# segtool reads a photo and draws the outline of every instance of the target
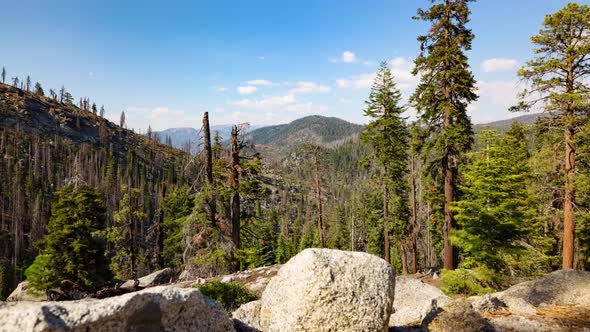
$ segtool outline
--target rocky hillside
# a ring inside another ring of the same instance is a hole
[[[87,144],[98,146],[107,144],[120,154],[123,155],[133,148],[151,151],[166,157],[175,157],[182,156],[181,152],[177,150],[156,142],[119,126],[88,111],[83,110],[71,103],[61,103],[49,97],[41,96],[4,84],[0,84],[0,130],[17,129],[22,132],[48,138],[57,137],[67,139],[77,144]],[[101,126],[104,126],[103,137],[101,143]]]
[[[70,103],[64,103],[0,83],[0,299],[4,299],[24,277],[24,271],[38,254],[38,248],[34,245],[44,238],[56,192],[68,184],[87,184],[99,190],[106,210],[106,222],[111,225],[127,187],[141,193],[137,200],[137,210],[146,216],[143,226],[134,230],[138,249],[144,250],[148,259],[143,269],[150,272],[158,266],[150,258],[156,250],[155,224],[163,184],[173,185],[179,182],[187,159],[183,152],[118,126],[91,111],[82,109]]]

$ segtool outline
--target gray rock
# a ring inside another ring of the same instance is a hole
[[[395,281],[394,272],[390,265],[381,258],[364,253],[325,249],[306,249],[288,261],[270,281],[263,293],[259,304],[250,304],[245,308],[240,308],[234,317],[242,322],[250,322],[257,326],[251,326],[267,332],[282,331],[387,331],[394,298]]]
[[[445,306],[442,312],[438,313],[431,321],[425,320],[424,325],[427,326],[428,331],[435,332],[474,332],[493,331],[493,329],[489,322],[473,309],[470,303],[465,300],[456,300]]]
[[[425,283],[420,280],[411,277],[403,276],[397,276],[395,286],[395,299],[393,305],[393,313],[390,318],[389,326],[416,326],[420,325],[425,317],[432,312],[437,310],[453,300],[444,294],[440,289]]]
[[[27,281],[23,281],[17,285],[16,289],[7,297],[6,301],[12,302],[17,301],[47,301],[48,298],[45,292],[41,292],[30,288]]]
[[[160,270],[156,271],[148,275],[138,279],[140,287],[150,287],[170,283],[174,276],[173,269],[167,268]],[[119,287],[124,288],[132,288],[136,282],[134,280],[128,280]]]
[[[234,324],[236,331],[241,332],[257,332],[262,330],[259,319],[260,317],[260,310],[261,304],[259,300],[247,303],[241,306],[235,311],[231,314],[234,320]]]
[[[480,297],[476,297],[476,299],[471,303],[475,311],[482,312],[490,312],[490,313],[503,311],[507,311],[507,305],[500,299],[490,294],[485,295]]]
[[[492,294],[501,299],[512,309],[511,301],[515,299],[523,301],[533,306],[537,307],[543,305],[590,305],[590,272],[586,271],[568,270],[560,270],[548,274],[541,278],[536,280],[522,283],[511,287],[504,291]]]
[[[218,303],[204,296],[197,289],[186,289],[162,286],[158,286],[133,293],[101,300],[91,299],[77,301],[36,303],[32,302],[0,303],[0,331],[41,331],[45,332],[66,331],[103,331],[107,332],[130,331],[234,331],[233,323],[226,313]]]

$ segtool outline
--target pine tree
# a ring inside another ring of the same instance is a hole
[[[434,0],[432,6],[427,10],[418,9],[416,19],[431,22],[432,26],[427,35],[419,36],[418,40],[421,44],[421,52],[415,61],[414,75],[421,75],[420,83],[411,98],[411,102],[418,112],[421,121],[427,126],[431,135],[425,144],[423,153],[430,161],[428,168],[439,168],[444,182],[444,214],[443,237],[444,247],[443,260],[445,269],[454,269],[451,235],[454,220],[451,208],[456,189],[459,163],[461,154],[470,149],[473,139],[473,133],[471,121],[467,114],[467,105],[478,98],[475,94],[475,80],[470,70],[465,51],[470,50],[474,35],[465,25],[469,22],[469,12],[468,3],[472,0]]]
[[[136,234],[136,224],[146,218],[146,214],[139,209],[138,210],[137,201],[140,191],[136,188],[130,188],[122,187],[124,194],[120,202],[120,209],[113,214],[114,226],[110,227],[107,232],[107,239],[112,245],[111,269],[115,274],[116,278],[123,280],[133,279],[137,278],[139,249],[138,248],[138,240]]]
[[[44,96],[44,91],[40,83],[38,82],[36,82],[35,87],[35,91],[34,93],[38,96]]]
[[[120,126],[121,128],[125,128],[125,122],[126,124],[125,119],[126,121],[125,117],[125,113],[126,112],[122,111],[120,117]]]
[[[104,243],[100,235],[106,224],[105,209],[100,194],[96,189],[86,186],[77,187],[66,186],[56,193],[58,199],[52,206],[51,218],[47,226],[48,233],[43,240],[41,253],[25,273],[32,287],[43,290],[58,286],[62,280],[69,280],[82,289],[93,290],[100,287],[109,280],[110,275],[104,254]]]
[[[563,256],[562,265],[564,269],[573,268],[574,258],[574,244],[576,195],[575,194],[576,154],[575,133],[579,130],[580,120],[589,113],[590,87],[586,80],[590,75],[590,6],[570,3],[561,10],[545,17],[542,30],[530,39],[535,47],[534,52],[539,56],[529,61],[519,70],[518,75],[532,83],[530,88],[521,93],[522,100],[513,110],[528,110],[536,105],[541,104],[546,112],[557,111],[564,127],[565,165],[566,176],[564,198],[564,215]]]
[[[29,75],[27,75],[26,80],[26,85],[25,85],[27,93],[29,90],[30,92],[31,86],[31,79]]]
[[[6,70],[4,66],[2,68],[1,75],[2,79],[2,83],[5,83],[6,75]]]
[[[96,103],[92,103],[92,112],[95,117],[97,114],[97,108]]]
[[[453,241],[466,255],[462,263],[462,267],[473,268],[483,265],[490,269],[499,271],[506,266],[502,260],[502,256],[515,252],[520,247],[514,243],[518,240],[523,239],[527,233],[527,226],[534,217],[534,210],[531,203],[531,196],[527,189],[527,180],[530,173],[526,143],[511,134],[501,137],[493,131],[487,130],[480,133],[479,140],[483,146],[482,150],[469,154],[471,161],[464,173],[464,183],[460,187],[463,195],[454,208],[456,219],[460,228],[453,233]]]
[[[183,226],[188,220],[194,206],[194,196],[190,194],[189,187],[185,185],[171,188],[162,202],[162,209],[164,213],[164,221],[162,226],[165,234],[164,241],[164,249],[163,254],[164,262],[164,266],[175,268],[181,267],[183,263],[183,253],[185,244],[183,240]]]
[[[363,141],[370,144],[373,149],[373,156],[382,171],[383,201],[383,223],[384,257],[386,261],[391,262],[389,241],[390,236],[389,195],[390,190],[394,194],[396,199],[401,198],[401,205],[395,213],[397,218],[407,221],[407,185],[405,185],[405,176],[407,172],[408,162],[409,134],[402,114],[405,110],[401,105],[401,94],[395,85],[394,78],[386,62],[382,62],[374,81],[369,98],[366,102],[367,106],[364,114],[373,120],[365,128],[362,135]]]

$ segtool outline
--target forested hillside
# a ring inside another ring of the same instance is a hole
[[[138,194],[133,203],[133,208],[145,214],[145,218],[134,221],[134,246],[145,255],[145,265],[142,271],[149,271],[157,265],[154,251],[157,242],[155,228],[161,198],[159,194],[163,184],[182,181],[183,167],[186,157],[183,153],[109,122],[96,110],[96,106],[86,102],[81,103],[82,109],[66,99],[60,102],[58,97],[52,98],[0,83],[0,179],[0,270],[3,297],[24,277],[24,271],[36,257],[39,243],[44,237],[55,198],[54,193],[66,185],[88,185],[101,189],[106,210],[107,226],[114,224],[113,214],[120,208],[122,198],[128,190],[137,190]]]

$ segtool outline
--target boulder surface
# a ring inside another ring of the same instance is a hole
[[[390,319],[389,325],[398,327],[409,326],[419,326],[426,316],[442,307],[453,300],[444,294],[441,290],[418,279],[407,276],[397,276],[395,284],[395,298],[393,306],[393,313]]]
[[[173,270],[170,268],[164,268],[166,269],[159,270],[138,279],[139,282],[138,287],[149,287],[166,284],[170,283],[174,276]],[[132,288],[136,282],[134,280],[128,280],[119,287],[124,288]]]
[[[66,331],[98,331],[102,332],[131,331],[206,331],[217,332],[234,331],[233,323],[221,306],[216,302],[204,296],[197,289],[187,289],[159,286],[132,293],[100,300],[94,299],[89,299],[77,301],[53,302],[30,302],[0,303],[0,331],[41,331],[45,332]]]
[[[250,326],[259,330],[271,332],[280,331],[387,331],[394,298],[395,280],[394,272],[390,265],[381,258],[364,253],[325,249],[306,249],[287,262],[270,281],[258,303],[250,304],[234,313],[234,317],[243,323],[250,322],[257,326]]]
[[[24,281],[19,283],[13,292],[7,297],[6,301],[10,302],[21,301],[47,301],[48,299],[47,295],[43,292],[39,292],[34,290],[30,288],[27,281]]]

